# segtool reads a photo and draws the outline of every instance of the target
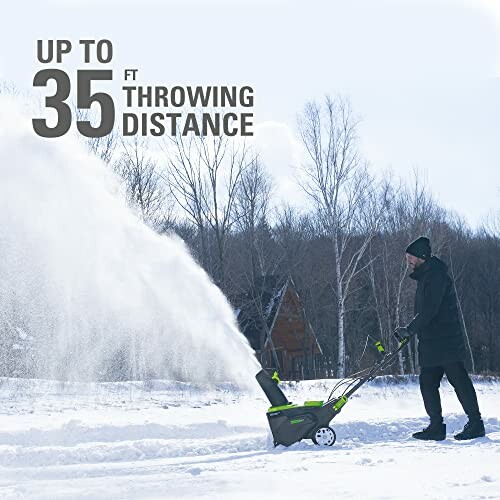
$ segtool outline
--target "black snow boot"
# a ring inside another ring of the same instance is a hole
[[[482,419],[477,419],[473,420],[469,420],[465,425],[464,429],[453,437],[457,440],[467,440],[485,436],[485,431],[484,424]]]
[[[441,422],[431,422],[431,424],[426,428],[419,432],[412,434],[413,438],[421,440],[429,440],[440,441],[446,439],[446,425]]]

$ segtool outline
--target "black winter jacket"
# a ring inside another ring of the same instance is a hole
[[[464,341],[458,313],[457,301],[452,281],[448,274],[446,264],[438,258],[434,256],[416,268],[409,276],[417,282],[414,311],[417,316],[408,326],[409,331],[417,334],[419,342],[418,346],[419,364],[423,367],[438,366],[457,361],[465,361],[466,354]]]

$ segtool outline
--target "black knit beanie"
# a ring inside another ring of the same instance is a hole
[[[425,260],[431,258],[431,251],[430,240],[425,237],[419,237],[409,245],[406,249],[406,253],[410,254],[414,256]]]

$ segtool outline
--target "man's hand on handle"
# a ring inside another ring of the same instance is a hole
[[[400,343],[404,341],[408,341],[411,337],[417,333],[412,325],[415,321],[420,315],[417,313],[410,323],[407,325],[402,327],[398,327],[394,332],[394,336]]]
[[[395,330],[394,335],[396,339],[400,342],[402,342],[406,340],[408,340],[414,335],[413,331],[409,330],[407,326],[403,326],[405,327],[400,327]]]

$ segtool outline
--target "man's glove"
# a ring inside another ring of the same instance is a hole
[[[410,330],[409,330],[407,326],[403,326],[405,327],[399,327],[394,333],[394,335],[399,342],[410,339],[413,335],[415,333]]]

